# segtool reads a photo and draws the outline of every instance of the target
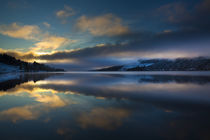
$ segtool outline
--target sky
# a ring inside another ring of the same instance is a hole
[[[46,63],[69,70],[87,70],[133,62],[139,59],[164,58],[174,59],[182,57],[195,57],[202,56],[209,57],[210,53],[210,0],[161,0],[163,1],[152,0],[76,0],[0,0],[0,53],[6,53],[24,61]]]

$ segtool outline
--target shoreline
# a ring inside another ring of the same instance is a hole
[[[210,71],[53,71],[55,72],[51,71],[52,72],[45,71],[42,71],[38,72],[13,72],[1,73],[0,71],[0,75],[11,74],[37,74],[54,73],[62,73],[66,74],[64,73],[75,74],[124,74],[129,75],[129,74],[133,75],[137,74],[138,75],[203,75],[210,76]]]

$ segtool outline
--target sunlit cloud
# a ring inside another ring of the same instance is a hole
[[[20,51],[16,50],[9,50],[1,49],[0,47],[0,53],[5,53],[16,58],[17,59],[25,60],[29,61],[33,61],[36,57],[37,56],[38,56],[36,53],[31,51],[25,52]]]
[[[75,12],[70,6],[64,5],[64,9],[60,10],[56,12],[56,16],[62,20],[62,23],[66,23],[66,20],[67,18],[72,16],[75,15]]]
[[[34,46],[29,49],[31,50],[26,53],[29,53],[30,51],[34,53],[35,52],[40,53],[40,51],[46,51],[51,52],[52,48],[54,50],[60,48],[58,47],[64,46],[68,44],[75,43],[76,41],[77,40],[72,40],[68,38],[60,36],[50,34],[47,32],[43,32],[38,26],[34,25],[24,25],[22,26],[17,24],[17,23],[13,23],[10,25],[0,25],[0,34],[14,38],[18,38],[28,40],[37,41],[34,45]],[[43,22],[44,25],[49,27],[50,25],[50,24]],[[18,54],[17,51],[14,53]]]
[[[171,30],[164,30],[163,33],[171,33],[173,31]]]
[[[36,52],[49,50],[48,51],[50,50],[48,49],[56,49],[60,47],[61,46],[63,46],[69,44],[71,41],[71,43],[76,42],[74,39],[74,41],[64,37],[62,37],[50,35],[51,36],[46,37],[41,41],[37,43],[35,43],[35,47],[33,47],[30,49]]]
[[[77,60],[73,58],[72,59],[66,58],[62,58],[48,59],[48,55],[50,58],[50,55],[61,52],[64,53],[64,52],[68,53],[73,51],[72,50],[62,51],[48,51],[50,52],[43,51],[43,53],[41,48],[34,48],[36,47],[32,48],[30,49],[32,50],[25,52],[17,50],[10,50],[12,49],[8,50],[2,49],[0,47],[0,53],[4,53],[14,57],[17,59],[24,60],[22,61],[32,62],[36,61],[42,63],[52,62],[55,63],[77,63]]]
[[[70,7],[66,5],[65,5],[63,10],[60,10],[56,12],[56,16],[60,18],[65,18],[71,16],[75,14],[74,10]]]
[[[83,16],[79,18],[76,24],[76,27],[80,30],[84,32],[88,31],[89,32],[93,35],[96,36],[113,36],[126,34],[130,32],[128,26],[123,25],[122,20],[118,17],[112,14],[106,14],[104,15],[95,17],[91,17]]]
[[[28,40],[39,40],[39,36],[41,33],[41,31],[39,27],[35,25],[22,25],[24,26],[19,25],[15,22],[9,25],[0,25],[0,33],[2,34],[10,37],[23,39]]]
[[[96,47],[103,47],[107,45],[103,43],[101,44],[97,44]]]
[[[43,25],[48,28],[52,27],[51,26],[49,23],[45,22],[43,22]]]

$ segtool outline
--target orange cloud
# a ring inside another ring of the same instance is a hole
[[[60,36],[54,35],[52,35],[48,33],[44,33],[38,26],[34,25],[27,25],[21,26],[16,23],[12,23],[11,25],[0,25],[0,34],[15,38],[19,38],[27,40],[32,40],[39,41],[33,45],[30,50],[33,52],[50,50],[51,49],[56,49],[62,46],[66,45],[70,43],[75,43],[76,41],[77,40],[72,40],[68,38]],[[43,24],[46,26],[50,27],[50,24],[49,24],[45,22]],[[27,53],[29,53],[28,51]],[[16,53],[17,55],[17,52]]]
[[[56,16],[60,18],[66,18],[74,15],[75,14],[74,10],[70,7],[66,5],[65,5],[63,10],[60,10],[56,12]]]
[[[19,38],[27,40],[38,40],[38,36],[40,35],[41,31],[39,27],[35,25],[27,25],[21,26],[14,22],[15,23],[13,23],[9,25],[0,25],[0,33],[7,36],[15,38]]]
[[[38,55],[35,53],[31,51],[25,52],[20,51],[16,50],[5,50],[0,48],[0,53],[5,53],[16,58],[17,59],[25,60],[29,61],[33,61]]]
[[[51,35],[45,38],[41,41],[37,43],[35,43],[35,47],[32,47],[31,50],[36,51],[51,49],[56,49],[60,47],[61,46],[63,46],[70,43],[71,42],[75,42],[75,39],[74,41],[64,37],[55,36],[51,36]]]
[[[75,11],[70,7],[66,5],[63,7],[65,8],[56,12],[56,17],[60,18],[61,19],[63,24],[67,23],[66,22],[66,19],[69,17],[73,16],[75,13]]]
[[[106,14],[106,15],[94,17],[90,18],[90,17],[83,16],[79,18],[76,24],[76,27],[80,30],[84,32],[87,31],[94,35],[95,36],[112,36],[125,34],[129,33],[129,29],[128,27],[123,25],[122,22],[122,20],[118,17],[111,14]]]
[[[43,22],[43,25],[48,28],[52,27],[51,26],[49,23],[45,22]]]

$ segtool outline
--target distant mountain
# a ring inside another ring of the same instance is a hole
[[[209,71],[210,69],[210,58],[200,57],[196,57],[198,58],[181,58],[173,60],[165,59],[157,59],[143,60],[139,60],[135,63],[132,63],[123,65],[113,66],[95,70],[93,71]]]
[[[0,73],[15,72],[32,72],[45,71],[49,72],[58,71],[64,71],[63,69],[59,69],[53,68],[49,66],[35,62],[34,63],[30,63],[19,60],[14,57],[10,56],[6,54],[0,54]]]

